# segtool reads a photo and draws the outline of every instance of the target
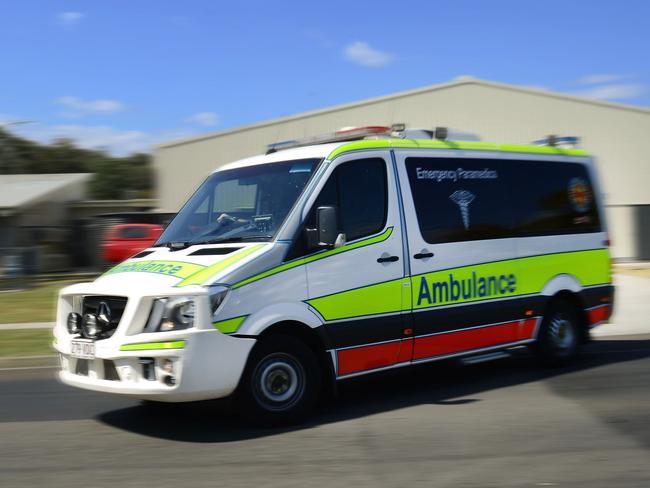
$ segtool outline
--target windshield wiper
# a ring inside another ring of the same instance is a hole
[[[265,239],[270,239],[274,236],[266,234],[267,235],[254,235],[236,236],[219,238],[209,239],[193,242],[195,241],[188,242],[189,245],[215,244],[219,243],[236,242]]]

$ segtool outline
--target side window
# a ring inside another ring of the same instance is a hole
[[[510,237],[512,233],[512,216],[503,165],[500,161],[475,159],[419,158],[406,158],[406,167],[412,193],[419,226],[423,239],[429,243],[441,243]]]
[[[315,210],[320,206],[336,206],[339,210],[339,223],[340,231],[346,234],[346,240],[351,241],[379,232],[385,226],[387,211],[387,187],[386,164],[382,158],[373,158],[347,162],[337,167],[323,188],[312,209],[308,218],[307,226],[315,226]]]
[[[515,220],[517,234],[523,236],[593,232],[600,231],[600,221],[592,186],[586,166],[576,163],[565,163],[514,161],[512,175],[512,183],[515,206]]]

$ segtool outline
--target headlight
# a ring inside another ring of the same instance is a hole
[[[145,328],[145,332],[151,332],[181,330],[190,328],[194,326],[196,309],[194,299],[190,297],[175,297],[173,298],[159,298],[154,300],[149,319]]]

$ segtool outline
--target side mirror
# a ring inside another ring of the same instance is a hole
[[[316,229],[305,229],[308,246],[311,249],[322,247],[332,247],[336,248],[345,245],[345,235],[338,232],[338,209],[333,206],[323,206],[316,209]]]
[[[338,235],[338,216],[336,207],[330,206],[318,207],[316,216],[318,236],[318,245],[330,247],[334,246]]]

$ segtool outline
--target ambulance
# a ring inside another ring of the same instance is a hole
[[[614,300],[606,223],[593,158],[573,144],[576,140],[551,136],[534,145],[514,145],[452,139],[447,129],[417,130],[402,126],[349,128],[327,136],[272,144],[266,154],[223,165],[210,175],[186,203],[155,244],[106,272],[93,282],[69,286],[60,291],[54,337],[61,362],[60,379],[68,385],[155,402],[182,402],[232,396],[243,415],[264,423],[298,422],[339,382],[356,376],[455,357],[474,363],[505,356],[510,349],[526,345],[547,365],[565,365],[588,338],[591,328],[608,320]]]

